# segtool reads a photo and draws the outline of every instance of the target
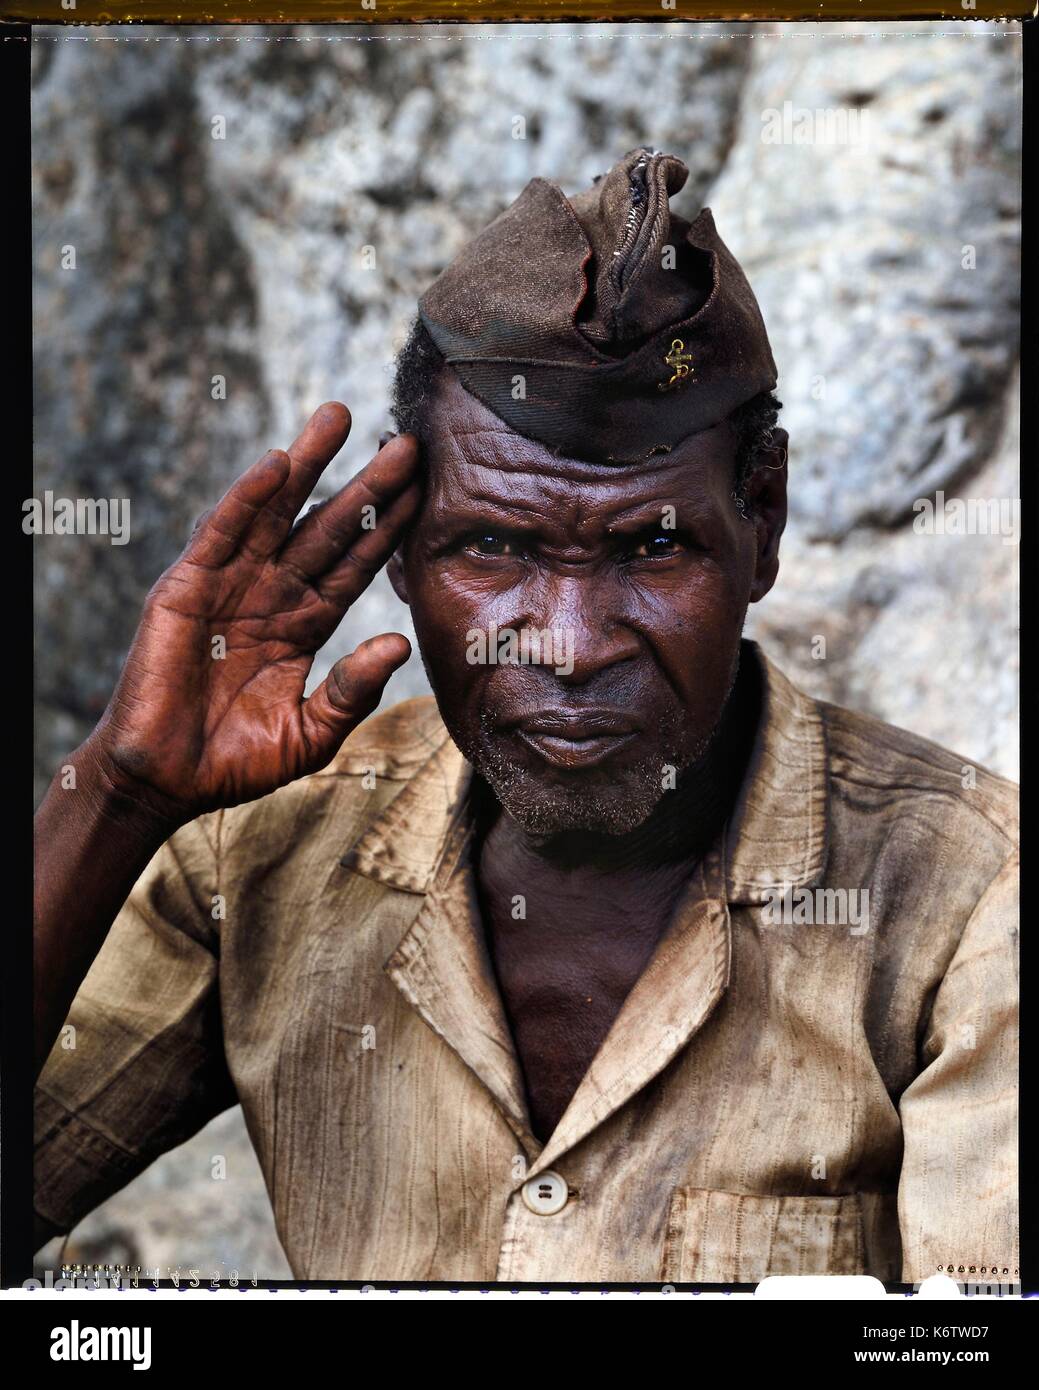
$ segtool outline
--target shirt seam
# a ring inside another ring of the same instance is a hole
[[[987,825],[1001,837],[1011,855],[1019,850],[1019,839],[983,808],[973,804],[969,799],[951,789],[906,785],[867,778],[857,778],[842,772],[834,771],[831,764],[831,775],[834,783],[842,783],[852,787],[865,788],[878,791],[909,792],[947,802],[963,808]]]
[[[127,1147],[93,1123],[82,1109],[71,1109],[48,1089],[38,1083],[36,1090],[70,1120],[75,1120],[117,1152],[132,1160],[139,1160],[143,1155],[138,1151]],[[37,1151],[50,1142],[60,1139],[64,1130],[68,1128],[67,1124],[62,1126],[52,1125],[36,1147]],[[97,1096],[105,1094],[103,1089]],[[46,1213],[38,1213],[46,1218]]]

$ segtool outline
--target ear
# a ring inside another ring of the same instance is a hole
[[[760,451],[746,491],[747,512],[755,527],[757,548],[754,577],[750,594],[750,602],[758,602],[771,590],[778,574],[780,540],[787,520],[787,479],[788,435],[786,430],[778,427],[773,430],[773,442],[770,448]]]
[[[400,547],[398,547],[386,563],[387,573],[392,587],[397,596],[404,604],[409,605],[409,600]]]

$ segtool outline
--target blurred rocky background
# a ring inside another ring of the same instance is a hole
[[[688,217],[706,203],[757,290],[776,356],[791,448],[792,512],[780,581],[747,628],[811,692],[910,728],[1008,776],[1016,777],[1017,549],[1013,536],[919,533],[917,499],[1016,499],[1021,49],[1017,25],[523,26],[51,29],[34,31],[35,496],[130,498],[132,540],[47,535],[36,538],[37,794],[103,711],[149,585],[179,552],[197,515],[267,446],[286,446],[316,404],[333,397],[351,405],[354,433],[318,495],[336,488],[370,456],[385,425],[392,363],[422,290],[469,237],[540,174],[575,192],[637,143],[680,154],[691,176],[672,206]],[[239,1111],[226,1113],[79,1225],[64,1257],[270,1277],[288,1274]],[[316,662],[314,680],[364,636],[390,627],[410,632],[407,615],[381,576]],[[391,681],[387,702],[426,690],[416,657]],[[53,1267],[60,1241],[40,1252],[40,1268]],[[212,1179],[214,1155],[226,1157],[227,1178]]]

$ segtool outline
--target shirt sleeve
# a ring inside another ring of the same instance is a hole
[[[974,908],[935,996],[922,1047],[924,1068],[902,1095],[900,1109],[905,1142],[898,1203],[903,1252],[903,1282],[914,1283],[942,1271],[967,1282],[1015,1282],[1019,1279],[1017,1118],[1018,910],[1019,859],[1016,853],[1005,863]]]
[[[133,888],[80,987],[65,1024],[40,1075],[35,1094],[34,1206],[39,1236],[69,1231],[82,1217],[131,1180],[160,1155],[184,1141],[237,1099],[224,1057],[218,991],[220,896],[219,834],[223,812],[212,813],[178,830],[154,857]]]

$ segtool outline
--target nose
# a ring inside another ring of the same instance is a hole
[[[624,624],[622,612],[618,611],[616,588],[600,575],[554,575],[547,579],[536,607],[538,626],[552,630],[557,652],[561,641],[568,658],[565,662],[556,664],[556,677],[565,685],[579,686],[587,683],[604,670],[637,656],[640,648],[637,634]]]

